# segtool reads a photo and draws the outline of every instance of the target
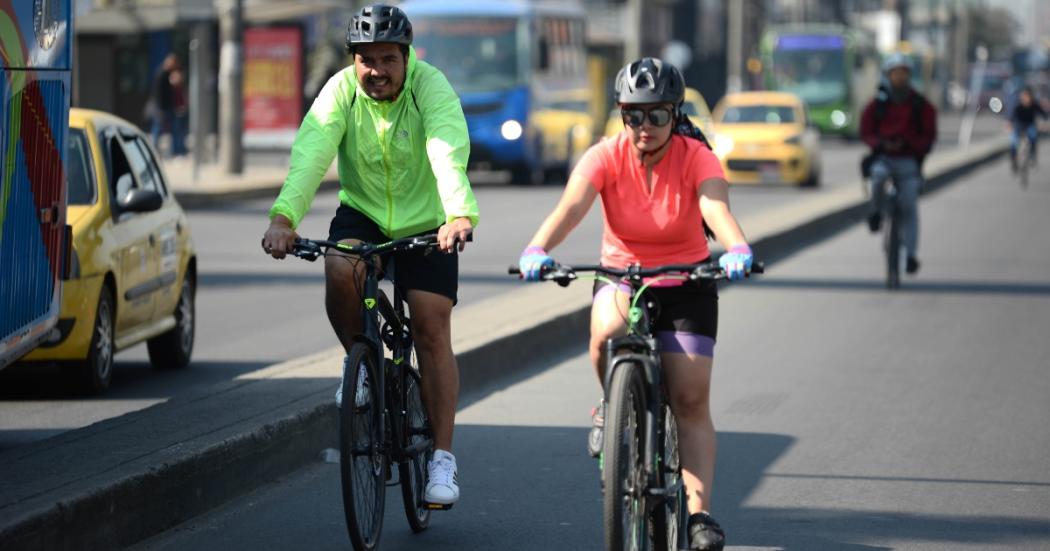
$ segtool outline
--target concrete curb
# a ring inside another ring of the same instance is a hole
[[[128,545],[181,523],[229,499],[317,459],[318,450],[335,445],[336,418],[332,395],[334,369],[342,352],[335,348],[310,357],[272,366],[211,389],[207,396],[189,397],[68,433],[44,442],[0,454],[0,470],[7,480],[0,482],[0,548],[105,549]],[[467,394],[521,373],[515,369],[529,360],[573,346],[583,349],[589,316],[589,289],[580,284],[559,293],[538,285],[476,304],[457,317],[454,341],[461,370],[462,393]],[[867,204],[858,187],[833,196],[816,212],[771,224],[752,234],[754,250],[772,264],[816,239],[858,222]],[[928,167],[928,191],[938,190],[962,174],[1003,154],[1007,141],[995,139]],[[221,413],[237,412],[231,422],[205,430]],[[515,312],[514,320],[493,322],[492,311],[503,314]],[[65,481],[24,482],[49,475]],[[51,458],[47,469],[39,470],[39,460]]]

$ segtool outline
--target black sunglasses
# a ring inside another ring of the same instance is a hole
[[[671,109],[666,107],[655,107],[649,110],[645,110],[641,108],[621,108],[621,115],[625,124],[633,128],[641,127],[646,117],[653,126],[660,127],[664,126],[670,123],[674,114]]]

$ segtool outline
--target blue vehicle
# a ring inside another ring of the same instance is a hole
[[[436,1],[415,0],[400,5],[412,22],[414,35],[413,44],[419,57],[443,71],[460,96],[471,138],[470,167],[510,171],[516,183],[542,183],[551,172],[566,172],[590,142],[594,127],[589,98],[584,12],[576,2],[550,2],[454,0]]]
[[[0,186],[0,368],[12,363],[45,339],[58,321],[63,279],[68,266],[70,236],[66,221],[66,186],[65,165],[71,83],[71,0],[0,0]]]

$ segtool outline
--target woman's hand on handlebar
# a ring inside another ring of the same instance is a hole
[[[272,220],[262,239],[261,244],[264,252],[276,259],[283,259],[288,253],[292,251],[295,241],[298,236],[296,232],[292,229],[290,220],[281,215],[277,215]]]
[[[437,245],[442,252],[453,253],[458,243],[458,251],[461,252],[465,249],[465,244],[469,239],[473,229],[470,219],[465,217],[461,217],[455,219],[448,223],[443,225],[438,229],[437,238]]]

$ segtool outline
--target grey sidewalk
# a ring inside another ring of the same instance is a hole
[[[0,454],[0,548],[90,549],[120,547],[161,531],[316,458],[318,451],[335,443],[335,422],[333,365],[337,365],[342,352],[335,348],[322,353],[249,373],[205,391]],[[456,311],[453,340],[462,371],[463,395],[477,394],[496,382],[522,375],[518,368],[527,351],[584,342],[589,295],[584,285],[566,289],[534,284]],[[817,237],[858,221],[866,202],[859,183],[802,200],[744,221],[757,254],[773,262]],[[1005,150],[1005,138],[997,138],[961,151],[945,151],[932,156],[925,170],[933,189],[946,184],[952,177],[998,156]],[[280,182],[266,179],[277,172],[258,169],[234,182],[217,176],[201,192],[226,197],[263,190],[272,193]],[[182,196],[176,175],[183,167],[172,166],[172,187]]]

